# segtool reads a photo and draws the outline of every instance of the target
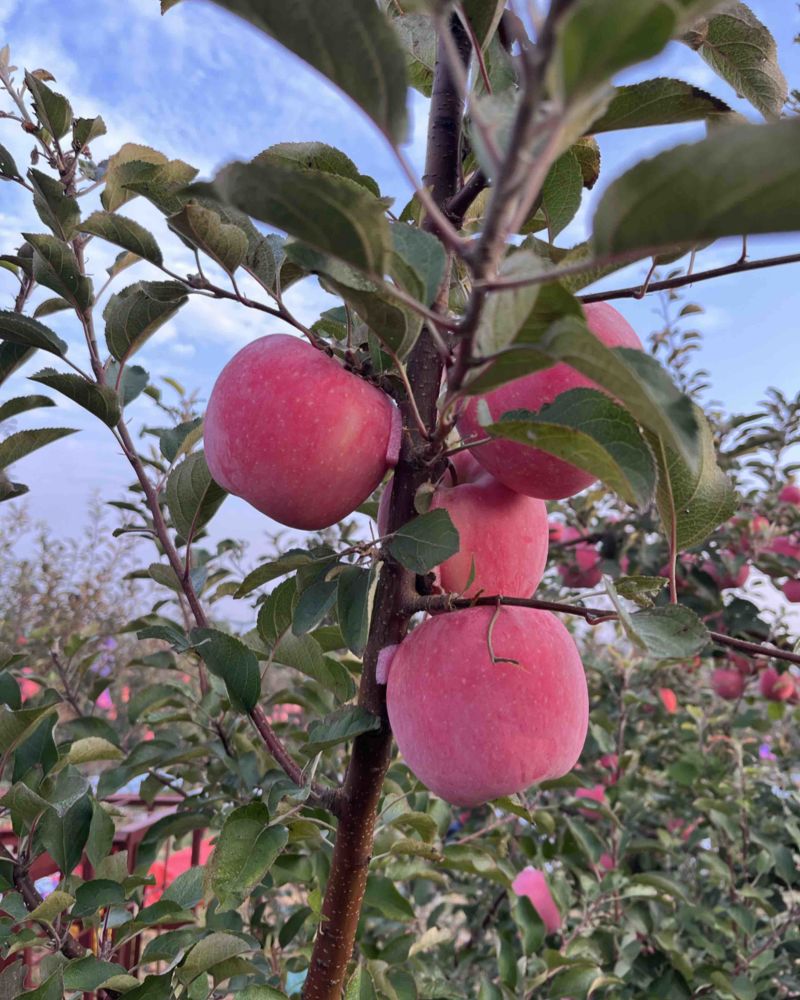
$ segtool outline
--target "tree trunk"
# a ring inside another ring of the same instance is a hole
[[[338,810],[339,818],[331,868],[322,909],[322,921],[315,942],[303,995],[306,1000],[337,1000],[341,997],[354,945],[372,851],[376,812],[385,775],[391,759],[391,732],[386,713],[385,688],[376,681],[377,654],[387,646],[400,642],[408,629],[409,617],[405,610],[414,592],[414,576],[396,564],[387,561],[383,566],[376,593],[369,640],[364,657],[358,704],[382,719],[381,731],[361,735],[355,740]],[[430,117],[424,182],[441,208],[458,189],[463,106],[440,39],[438,47]],[[414,498],[417,488],[428,479],[430,467],[421,460],[429,445],[417,428],[407,404],[401,406],[404,428],[403,444],[392,491],[389,527],[392,531],[414,516]],[[408,361],[408,373],[418,409],[429,430],[434,427],[443,365],[431,335],[424,329]],[[469,59],[470,43],[457,18],[451,19],[451,30],[464,63]]]

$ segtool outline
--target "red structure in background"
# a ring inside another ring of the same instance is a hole
[[[182,800],[177,796],[162,796],[149,804],[136,795],[119,794],[108,798],[108,803],[136,810],[134,816],[116,829],[112,852],[128,851],[128,871],[132,874],[136,866],[138,848],[149,829],[158,821],[174,814]],[[165,887],[173,882],[178,875],[192,867],[204,864],[213,849],[202,828],[191,833],[191,846],[172,852],[168,841],[162,858],[155,861],[147,872],[156,878],[155,886],[145,887],[144,904],[148,905],[159,899]],[[126,943],[114,959],[126,969],[133,968],[140,959],[142,944],[141,935]],[[54,861],[47,853],[36,859],[30,870],[31,879],[36,881],[59,872]],[[26,988],[32,988],[35,965],[31,949],[25,949],[21,955],[26,972]],[[91,951],[96,951],[95,929],[90,928],[77,934],[78,941]],[[0,829],[0,843],[16,854],[17,838],[10,829]],[[94,870],[85,855],[75,872],[85,881],[94,878]],[[0,970],[19,960],[19,955],[0,961]],[[89,1000],[96,994],[86,993],[83,997]]]

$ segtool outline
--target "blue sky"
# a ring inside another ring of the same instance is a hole
[[[141,142],[193,163],[205,177],[230,159],[244,159],[279,141],[321,140],[341,148],[403,206],[409,189],[383,139],[353,107],[299,62],[245,24],[202,0],[186,0],[161,19],[157,0],[0,0],[0,44],[9,43],[15,66],[50,69],[80,116],[102,115],[110,132],[92,147],[96,160],[112,154],[125,141]],[[706,334],[702,362],[712,372],[713,397],[737,412],[753,406],[771,383],[792,394],[800,390],[800,351],[797,346],[800,309],[800,265],[697,285],[689,294],[707,310],[695,324]],[[20,427],[56,422],[81,428],[81,433],[20,462],[13,475],[32,486],[27,504],[34,517],[46,518],[60,535],[79,532],[88,498],[96,490],[105,499],[116,497],[131,475],[111,436],[83,411],[59,399],[60,409],[25,415]],[[280,324],[235,304],[193,299],[136,357],[155,377],[170,374],[206,398],[217,372],[236,350],[254,338],[280,329]],[[594,204],[608,182],[641,157],[704,134],[700,125],[601,136],[604,176],[561,241],[565,246],[586,236]],[[626,74],[626,81],[658,75],[678,76],[711,91],[754,118],[754,114],[689,49],[674,43],[657,61]],[[790,0],[755,0],[750,5],[775,34],[789,84],[800,87],[800,46],[791,43],[800,30],[798,6]],[[19,244],[19,231],[42,229],[21,191],[6,183],[0,187],[0,246],[5,253]],[[172,269],[187,274],[194,266],[184,246],[168,235],[159,215],[140,199],[124,208],[157,235]],[[220,527],[244,537],[258,537],[271,524],[239,501],[228,501]],[[287,299],[303,320],[312,321],[331,302],[311,279],[292,290]],[[412,126],[408,153],[421,169],[424,152],[426,101],[412,91]],[[617,304],[643,338],[657,325],[655,300]],[[800,234],[778,239],[752,239],[751,257],[800,250]],[[11,149],[19,164],[27,163],[27,144],[11,123],[0,122],[0,141]],[[698,266],[715,266],[736,259],[738,247],[723,240],[706,251]],[[101,283],[115,251],[95,239],[88,264]],[[44,364],[38,358],[4,386],[3,398],[34,390],[24,378]],[[75,324],[60,315],[47,320],[69,343],[77,360],[81,346]],[[143,263],[123,274],[115,287],[159,275]],[[9,307],[14,280],[0,270],[0,306]],[[142,399],[129,408],[134,423],[154,419]],[[609,284],[629,284],[643,275],[642,265],[615,276]]]

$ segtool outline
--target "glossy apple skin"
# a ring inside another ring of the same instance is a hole
[[[307,531],[331,526],[353,512],[377,487],[390,466],[396,464],[399,445],[399,413],[386,394],[341,367],[334,359],[294,336],[279,334],[262,337],[239,351],[223,369],[212,391],[204,423],[205,454],[213,478],[222,486],[281,524]]]
[[[446,509],[459,534],[459,552],[434,569],[436,586],[443,592],[472,597],[479,594],[530,597],[540,582],[546,565],[548,552],[548,526],[546,506],[543,501],[518,494],[504,486],[480,466],[465,450],[453,456],[454,471],[447,472],[432,498],[430,509]],[[387,534],[391,481],[382,495],[377,518],[380,535]],[[474,579],[469,583],[474,560]]]
[[[431,509],[443,509],[448,512],[459,534],[460,546],[458,553],[441,564],[435,571],[437,585],[446,593],[458,593],[471,598],[479,593],[521,597],[531,597],[541,580],[547,562],[548,546],[547,508],[543,501],[515,493],[487,474],[476,482],[437,489],[432,499]],[[469,582],[474,560],[474,578]]]
[[[795,681],[789,673],[779,674],[773,667],[768,667],[760,673],[759,684],[760,692],[765,699],[771,701],[789,701],[795,693]]]
[[[476,607],[428,618],[399,645],[388,669],[387,708],[397,744],[412,772],[433,792],[454,805],[473,806],[525,789],[533,783],[565,775],[574,766],[582,750],[588,726],[588,693],[583,667],[575,643],[562,623],[550,612],[502,606],[491,630],[495,657],[515,659],[518,663],[492,662],[487,639],[495,608]]]
[[[717,696],[725,700],[738,700],[743,694],[745,687],[745,678],[737,669],[717,668],[711,674],[711,685],[714,692]]]
[[[553,933],[561,928],[562,921],[560,913],[550,890],[545,873],[529,865],[517,875],[512,883],[512,891],[519,896],[527,896],[545,926],[547,933]]]
[[[790,603],[800,603],[800,579],[794,579],[792,580],[787,580],[782,587],[783,594]]]
[[[508,487],[522,494],[543,499],[561,499],[575,495],[595,482],[594,476],[570,464],[537,449],[513,442],[498,440],[476,448],[474,454],[477,461]],[[511,410],[524,409],[536,412],[564,392],[578,388],[599,388],[595,383],[563,362],[546,369],[534,372],[501,386],[482,397],[494,419]],[[635,332],[619,312],[607,303],[592,303],[584,306],[587,324],[591,332],[607,347],[626,347],[642,350],[643,346]],[[473,399],[468,403],[458,421],[459,431],[464,439],[486,437],[478,421],[478,399]]]
[[[793,483],[786,483],[779,493],[778,498],[780,502],[792,504],[796,506],[800,506],[800,486]]]

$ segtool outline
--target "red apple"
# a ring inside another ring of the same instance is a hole
[[[561,928],[561,916],[554,900],[544,873],[529,865],[519,873],[512,883],[512,890],[519,896],[527,896],[545,926],[548,933],[553,933]]]
[[[745,686],[745,678],[737,669],[717,668],[711,674],[711,685],[714,692],[721,698],[727,700],[737,700],[742,696]]]
[[[523,597],[531,596],[541,580],[546,565],[548,548],[547,511],[543,501],[515,493],[489,475],[477,482],[436,489],[430,508],[447,510],[459,534],[460,544],[459,552],[443,563],[436,570],[436,583],[444,592],[475,596],[479,593]],[[474,576],[469,584],[473,564]]]
[[[466,451],[455,454],[454,470],[446,474],[443,484],[435,489],[430,508],[447,510],[459,534],[460,551],[435,569],[435,582],[440,591],[472,597],[480,593],[529,598],[540,582],[546,565],[548,549],[548,527],[546,506],[543,501],[517,494],[504,486],[475,462]],[[378,511],[379,530],[382,536],[388,530],[388,509],[391,493],[391,481],[384,491]]]
[[[282,524],[310,531],[330,526],[350,514],[374,491],[390,466],[396,464],[400,440],[400,413],[383,392],[346,370],[331,357],[294,336],[279,334],[260,338],[239,351],[223,369],[211,393],[204,426],[206,456],[212,476],[226,490],[246,500],[258,510]]]
[[[773,667],[768,667],[760,674],[759,685],[760,691],[765,700],[776,701],[789,701],[795,693],[795,682],[793,676],[788,673],[779,674]]]
[[[778,536],[772,541],[768,547],[768,551],[800,562],[800,538],[797,536]]]
[[[779,502],[788,503],[800,507],[800,487],[791,482],[783,486],[779,493],[778,498]]]
[[[800,579],[792,579],[786,581],[783,585],[782,590],[787,600],[791,603],[800,603]]]
[[[677,712],[678,702],[675,692],[670,688],[659,688],[658,691],[659,696],[664,708],[669,714],[673,714]]]
[[[720,552],[721,562],[719,563],[708,560],[702,564],[701,568],[714,582],[719,590],[732,589],[742,587],[748,579],[750,569],[747,563],[736,565],[740,562],[731,550],[725,549]]]
[[[590,788],[578,788],[575,793],[576,798],[585,799],[600,804],[604,804],[605,800],[606,790],[604,784],[597,784]],[[579,807],[578,812],[587,819],[596,820],[599,816],[598,810],[594,808],[584,809]]]
[[[544,499],[559,499],[571,496],[590,486],[595,480],[591,474],[543,451],[510,441],[497,440],[475,449],[475,459],[508,487],[523,494]],[[565,363],[559,363],[547,369],[536,371],[499,387],[482,397],[495,421],[510,410],[524,409],[536,412],[564,392],[577,388],[599,388],[596,384]],[[622,315],[607,303],[593,303],[584,306],[587,324],[591,332],[607,347],[625,347],[643,350],[641,341]],[[464,439],[486,437],[478,419],[478,400],[473,398],[464,409],[457,423]]]
[[[387,711],[400,750],[413,773],[437,795],[456,805],[472,806],[525,789],[532,784],[569,773],[581,753],[588,726],[588,696],[586,680],[575,643],[563,624],[550,612],[512,607],[476,607],[428,618],[397,647],[390,662],[383,658],[382,677],[388,673]]]

